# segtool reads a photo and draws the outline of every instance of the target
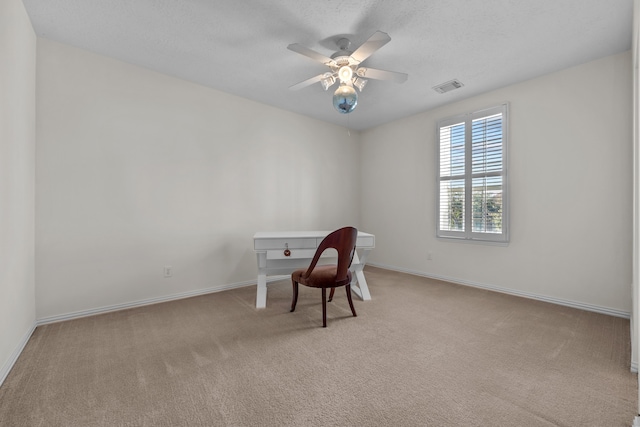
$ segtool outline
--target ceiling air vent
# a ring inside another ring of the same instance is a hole
[[[442,94],[448,92],[458,89],[464,86],[461,82],[456,79],[449,81],[441,84],[434,87],[433,88],[435,91]]]

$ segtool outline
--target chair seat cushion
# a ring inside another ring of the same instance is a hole
[[[307,269],[298,269],[292,273],[292,280],[299,283],[310,287],[321,288],[328,288],[342,286],[350,283],[352,278],[351,271],[347,270],[347,279],[336,283],[337,265],[324,265],[322,266],[316,266],[309,277],[305,279],[303,276]]]

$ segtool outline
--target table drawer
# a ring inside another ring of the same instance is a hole
[[[356,247],[360,248],[361,247],[367,248],[371,248],[375,247],[375,237],[372,235],[359,235],[357,238],[356,243]]]
[[[317,249],[289,249],[290,254],[289,256],[285,255],[285,249],[281,250],[267,250],[267,259],[302,259],[312,259]]]
[[[318,243],[316,238],[293,239],[279,238],[272,239],[254,239],[254,250],[266,250],[275,249],[283,250],[287,248],[291,250],[296,249],[316,249]]]

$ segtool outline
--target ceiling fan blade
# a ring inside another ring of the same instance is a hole
[[[364,67],[357,68],[356,74],[361,77],[366,78],[380,80],[389,80],[393,81],[397,83],[402,83],[406,81],[408,77],[408,74],[404,73],[376,69]]]
[[[298,90],[311,85],[315,83],[319,82],[324,78],[324,74],[320,74],[320,75],[315,76],[306,80],[289,87],[290,90]]]
[[[376,31],[370,38],[351,54],[351,58],[352,58],[359,63],[363,62],[366,59],[376,51],[386,44],[391,40],[390,36],[386,33],[380,31]]]
[[[295,43],[287,46],[288,49],[297,53],[301,54],[321,63],[328,65],[334,62],[332,59],[313,50],[301,45],[297,43]]]

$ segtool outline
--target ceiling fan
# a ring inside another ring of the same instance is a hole
[[[339,81],[339,86],[333,96],[334,107],[341,113],[346,114],[352,112],[357,105],[358,97],[354,87],[362,91],[368,80],[366,79],[387,80],[402,83],[407,80],[408,75],[404,73],[376,69],[361,66],[361,63],[391,40],[388,34],[377,30],[370,38],[354,51],[350,50],[351,41],[344,37],[337,41],[338,52],[328,57],[297,43],[287,45],[288,49],[313,59],[327,66],[330,70],[294,85],[289,88],[293,90],[297,90],[311,85],[320,82],[324,90],[328,90],[333,84]]]

